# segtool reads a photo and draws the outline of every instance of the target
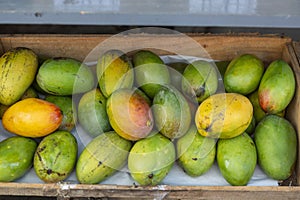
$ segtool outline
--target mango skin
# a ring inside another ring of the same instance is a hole
[[[55,132],[43,138],[43,139],[39,144],[36,150],[34,157],[34,169],[38,177],[42,180],[47,183],[55,183],[66,179],[72,171],[74,167],[76,162],[77,152],[77,142],[74,136],[70,132],[66,131],[55,131]]]
[[[217,72],[214,65],[211,63],[206,61],[198,60],[197,60],[188,65],[185,69],[182,80],[182,90],[185,95],[190,98],[197,98],[195,99],[200,103],[209,96],[213,94],[217,91],[218,85],[218,81]]]
[[[235,93],[219,93],[211,96],[204,100],[199,106],[196,112],[195,117],[195,123],[200,134],[206,137],[221,138],[221,139],[232,138],[237,136],[243,133],[247,128],[251,122],[253,114],[253,108],[251,103],[249,99],[241,94]]]
[[[221,173],[228,183],[234,186],[240,186],[247,185],[253,174],[257,163],[257,154],[255,145],[251,137],[246,133],[244,133],[236,137],[228,139],[222,139],[218,140],[217,145],[217,162]]]
[[[216,140],[212,138],[204,137],[198,133],[197,128],[193,124],[186,134],[182,137],[177,140],[176,145],[177,152],[178,158],[178,163],[186,173],[190,176],[194,177],[199,176],[205,173],[210,169],[214,162],[216,153]]]
[[[126,140],[113,131],[109,131],[102,134],[93,139],[85,148],[80,155],[77,162],[76,169],[77,180],[81,183],[88,184],[96,184],[104,180],[112,175],[119,170],[126,164],[128,155],[132,145],[131,141]]]
[[[160,183],[170,171],[175,161],[176,154],[174,144],[166,137],[159,133],[154,133],[147,138],[145,138],[136,142],[130,151],[128,158],[128,168],[132,177],[138,184],[143,185],[150,185],[154,186]]]
[[[109,50],[102,55],[98,60],[97,67],[97,74],[99,86],[101,91],[103,95],[107,98],[115,91],[121,88],[132,88],[134,80],[134,73],[132,64],[130,60],[125,53],[119,50]]]
[[[275,60],[269,65],[264,74],[262,78],[259,86],[258,91],[259,102],[262,109],[266,112],[272,114],[278,113],[284,110],[288,105],[294,96],[296,84],[293,70],[291,68],[285,61],[281,60]]]
[[[258,156],[258,163],[264,172],[270,177],[276,180],[284,180],[288,178],[293,172],[296,163],[297,155],[297,137],[296,132],[293,126],[285,119],[276,115],[267,115],[257,126],[255,130],[254,136],[254,140],[256,144]]]
[[[184,96],[174,87],[168,86],[169,87],[164,87],[159,90],[153,99],[153,103],[152,108],[156,126],[160,133],[167,137],[171,139],[179,138],[185,134],[188,130],[190,126],[191,120],[191,113],[189,105]]]
[[[32,166],[34,154],[37,146],[37,143],[32,139],[19,136],[14,136],[4,140],[0,142],[0,182],[8,182],[13,181],[21,177],[26,174]]]
[[[36,80],[40,88],[49,94],[66,96],[69,95],[82,93],[86,92],[90,90],[94,87],[94,76],[90,68],[78,61],[72,58],[51,58],[43,62],[38,71],[36,78]]]
[[[60,109],[63,115],[63,118],[58,130],[70,131],[74,128],[77,121],[77,113],[76,108],[73,108],[73,101],[71,97],[69,96],[63,96],[47,95],[45,98],[45,100],[54,104],[58,106]]]
[[[106,109],[106,104],[107,100],[105,97],[98,88],[96,88],[84,94],[83,95],[80,100],[78,106],[78,117],[79,123],[83,128],[85,130],[92,136],[95,137],[105,132],[107,132],[111,130],[111,126],[108,117]]]
[[[254,55],[250,54],[243,54],[233,59],[229,64],[225,72],[224,77],[224,82],[225,90],[230,93],[239,93],[245,95],[249,94],[255,90],[259,85],[261,79],[264,72],[264,65],[262,61]]]
[[[154,123],[153,115],[149,105],[147,101],[143,96],[131,89],[126,89],[122,88],[112,93],[110,97],[107,99],[106,108],[109,121],[113,129],[118,134],[125,139],[135,141],[147,137],[150,133],[153,127]]]
[[[2,118],[2,124],[5,129],[10,132],[21,136],[28,137],[33,137],[33,138],[46,136],[56,130],[60,125],[62,121],[63,116],[59,107],[54,104],[44,100],[36,98],[28,98],[17,102],[8,108],[5,112]]]
[[[4,53],[0,58],[0,103],[6,105],[11,105],[20,99],[23,94],[30,85],[31,85],[35,78],[38,66],[38,59],[36,54],[30,49],[22,47],[12,49]]]
[[[153,52],[149,50],[140,50],[133,55],[133,59],[135,78],[138,87],[148,96],[152,99],[155,95],[161,88],[163,86],[170,84],[171,81],[169,72],[167,67],[163,62],[160,57]]]

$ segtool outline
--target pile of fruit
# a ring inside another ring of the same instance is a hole
[[[38,57],[30,48],[15,48],[4,53],[0,58],[0,108],[3,128],[16,135],[0,142],[0,181],[9,182],[22,177],[32,167],[39,178],[48,184],[65,180],[74,169],[79,183],[92,184],[100,183],[126,165],[132,178],[140,185],[156,185],[162,182],[176,161],[188,176],[196,177],[206,173],[216,161],[223,177],[232,185],[247,185],[253,174],[257,163],[270,178],[278,180],[285,180],[292,174],[296,162],[297,148],[297,134],[291,123],[284,118],[285,110],[293,98],[296,86],[294,74],[290,66],[284,60],[276,60],[266,65],[254,55],[248,54],[241,55],[227,63],[217,63],[199,60],[188,63],[164,63],[158,55],[149,50],[139,50],[130,56],[118,50],[109,50],[99,57],[95,70],[72,58],[49,58],[39,64]],[[85,133],[93,138],[78,157],[78,142],[71,131],[81,126]]]

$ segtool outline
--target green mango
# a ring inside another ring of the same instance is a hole
[[[182,81],[183,73],[188,64],[189,63],[181,62],[175,62],[173,63],[168,63],[169,68],[168,66],[170,77],[171,85],[173,86],[180,91],[181,89],[181,85]]]
[[[89,184],[96,184],[102,181],[111,176],[116,172],[122,168],[126,163],[129,152],[132,146],[131,142],[121,137],[113,131],[109,131],[102,134],[93,139],[85,148],[80,155],[77,162],[76,168],[76,172],[77,178],[80,183]]]
[[[32,167],[34,154],[37,146],[37,143],[32,139],[19,136],[14,136],[4,140],[0,142],[0,182],[8,182],[13,181],[25,175],[30,169]]]
[[[251,137],[246,133],[240,135],[233,138],[227,139],[219,139],[217,143],[217,162],[222,175],[229,184],[236,186],[240,186],[247,185],[251,178],[254,172],[257,162],[257,154],[255,145]]]
[[[261,80],[258,90],[258,96],[260,105],[263,110],[268,113],[273,114],[278,113],[284,110],[288,105],[291,101],[294,95],[295,91],[296,83],[294,73],[289,64],[282,60],[275,60],[269,65],[264,74]]]
[[[259,103],[258,94],[258,90],[255,90],[255,91],[248,95],[248,98],[252,104],[253,108],[253,117],[255,118],[256,124],[262,120],[266,114],[264,110],[261,107]]]
[[[225,72],[224,77],[224,81],[225,91],[233,93],[237,93],[245,95],[249,94],[255,90],[256,90],[259,85],[262,76],[264,72],[264,65],[262,61],[254,55],[250,54],[243,54],[233,59],[228,66]]]
[[[251,122],[245,131],[245,132],[251,136],[254,131],[256,126],[256,122],[254,117],[253,115]]]
[[[152,133],[149,137],[140,140],[136,142],[130,151],[128,158],[128,168],[130,172],[132,177],[138,184],[143,185],[151,185],[153,186],[159,184],[166,176],[170,171],[175,161],[176,154],[174,144],[166,137],[159,133]]]
[[[105,97],[98,88],[95,89],[90,91],[84,94],[81,98],[78,105],[78,119],[79,123],[83,128],[85,130],[92,136],[95,137],[103,133],[111,130],[110,122],[109,121],[106,110],[106,104],[107,100]]]
[[[153,52],[148,50],[140,50],[133,55],[133,62],[134,66],[135,78],[137,84],[146,94],[148,96],[152,99],[155,95],[161,88],[161,87],[170,83],[170,75],[167,67],[163,62],[160,57]]]
[[[65,180],[70,174],[75,166],[77,154],[77,143],[76,139],[70,132],[66,131],[56,131],[43,138],[39,144],[34,156],[34,168],[35,172],[40,179],[47,183],[54,183]]]
[[[121,88],[128,88],[128,89],[132,88],[134,80],[134,73],[132,64],[130,60],[125,53],[119,50],[109,50],[102,55],[98,60],[97,67],[97,74],[99,86],[101,91],[103,95],[107,98],[115,91]]]
[[[287,120],[283,118],[276,115],[268,115],[264,118],[263,118],[257,126],[254,133],[254,140],[256,144],[257,151],[258,157],[258,163],[264,172],[270,177],[277,180],[284,180],[288,178],[293,172],[295,167],[297,156],[297,135],[295,130],[291,123]]]
[[[62,95],[64,96],[86,92],[90,90],[94,87],[94,76],[90,68],[84,64],[72,58],[51,58],[43,62],[38,71],[36,78],[36,80],[40,88],[49,94],[58,95]]]
[[[156,126],[160,133],[169,138],[172,139],[178,138],[184,135],[188,130],[190,126],[191,122],[191,114],[190,107],[187,101],[183,95],[174,87],[168,86],[169,87],[164,87],[159,90],[153,99],[153,103],[152,108],[155,122]]]
[[[193,177],[195,176],[199,176],[205,173],[210,169],[214,162],[216,153],[216,140],[212,138],[205,137],[199,134],[195,125],[192,125],[187,133],[182,137],[177,140],[176,146],[178,158],[178,164],[182,167],[186,174]]]
[[[58,130],[71,131],[75,126],[77,119],[77,112],[75,108],[73,106],[73,101],[71,97],[69,96],[63,96],[47,95],[45,98],[45,100],[54,104],[58,106],[60,109],[63,115],[63,118]]]
[[[197,60],[188,65],[185,70],[183,74],[182,83],[182,91],[188,98],[195,99],[200,103],[208,97],[216,92],[218,87],[218,81],[217,72],[214,65],[211,63],[206,61],[198,60]]]
[[[33,86],[29,86],[23,94],[20,99],[21,100],[28,98],[38,98],[38,94],[36,90],[35,90]]]

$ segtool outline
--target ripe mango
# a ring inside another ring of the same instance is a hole
[[[225,72],[224,77],[224,82],[225,90],[230,93],[239,93],[245,95],[249,94],[255,90],[259,85],[262,76],[264,71],[264,65],[262,61],[254,55],[250,54],[243,54],[233,59],[228,66]]]
[[[257,163],[257,154],[255,145],[251,137],[246,133],[244,133],[236,137],[228,139],[219,139],[217,143],[217,162],[221,173],[228,183],[235,186],[240,186],[247,185],[253,174]]]
[[[70,131],[74,128],[77,121],[77,113],[76,108],[73,107],[73,101],[71,97],[69,96],[63,96],[47,95],[45,98],[45,100],[54,104],[59,107],[63,115],[63,118],[58,130]]]
[[[174,87],[168,86],[169,87],[164,87],[159,90],[156,94],[153,99],[153,104],[152,108],[155,122],[157,128],[160,133],[169,138],[172,139],[178,138],[184,135],[188,130],[190,126],[191,120],[191,113],[189,105],[184,96]]]
[[[76,172],[77,178],[80,183],[89,184],[96,184],[102,181],[112,175],[123,167],[126,163],[129,152],[132,146],[131,142],[121,137],[113,131],[109,131],[102,134],[93,139],[85,148],[80,155],[77,162],[76,168]]]
[[[42,180],[47,183],[55,183],[66,179],[70,174],[75,166],[77,154],[77,142],[74,136],[70,132],[66,131],[55,131],[55,132],[43,138],[39,144],[36,150],[34,157],[34,169],[38,177]]]
[[[60,125],[62,121],[63,116],[59,107],[54,104],[44,100],[35,98],[28,98],[17,102],[8,108],[5,112],[2,118],[2,124],[4,128],[8,131],[22,136],[29,137],[42,137],[47,135],[51,133],[57,129]]]
[[[258,91],[258,96],[260,105],[263,110],[268,113],[273,114],[278,113],[284,110],[288,105],[294,96],[296,84],[294,75],[293,71],[289,65],[289,64],[282,60],[275,60],[269,65],[264,74],[261,80]]]
[[[35,78],[38,66],[38,59],[36,54],[32,50],[27,48],[20,47],[18,48],[12,49],[4,53],[0,58],[0,103],[6,105],[11,105],[20,99],[23,94],[27,89],[33,82]]]
[[[51,58],[43,62],[38,71],[36,78],[36,80],[41,89],[42,89],[49,94],[58,95],[69,95],[87,92],[87,91],[91,90],[94,86],[94,76],[90,68],[84,64],[72,58]]]
[[[125,53],[119,50],[109,50],[102,55],[98,60],[97,67],[97,74],[99,86],[101,91],[103,95],[107,98],[116,90],[122,88],[128,88],[128,89],[132,88],[134,80],[134,73],[132,64],[130,60]]]
[[[4,140],[0,142],[0,182],[8,182],[13,181],[23,176],[32,167],[34,154],[37,146],[37,143],[32,139],[19,136],[14,136]]]
[[[178,160],[179,165],[182,167],[186,174],[190,176],[199,176],[205,173],[210,169],[214,162],[216,153],[216,140],[212,138],[204,137],[198,133],[196,126],[192,125],[186,134],[182,137],[178,139],[176,145]]]
[[[225,139],[235,137],[243,133],[247,128],[251,122],[253,114],[253,108],[251,103],[248,98],[240,94],[236,93],[219,93],[211,96],[204,100],[199,106],[196,112],[195,118],[195,122],[198,130],[201,135],[209,137]]]
[[[135,76],[135,79],[138,87],[145,92],[145,94],[151,98],[152,99],[162,86],[169,84],[171,80],[170,79],[170,75],[167,67],[158,55],[157,55],[153,52],[149,50],[140,50],[133,55],[133,60]]]
[[[106,108],[109,121],[112,127],[116,132],[118,134],[122,137],[126,139],[134,141],[143,138],[147,137],[151,131],[153,127],[154,123],[152,112],[149,105],[147,101],[144,97],[134,90],[130,89],[126,89],[122,88],[112,93],[110,97],[107,99]]]
[[[256,144],[258,157],[258,163],[264,172],[270,177],[277,180],[284,180],[288,178],[293,172],[296,163],[298,146],[297,148],[297,137],[295,129],[289,121],[283,118],[276,115],[268,115],[264,118],[263,118],[257,126],[254,133],[254,140]]]
[[[217,72],[214,65],[211,63],[206,61],[198,60],[197,60],[187,66],[183,74],[182,83],[182,90],[185,95],[189,98],[196,98],[196,99],[199,103],[201,102],[209,96],[213,94],[217,91],[218,85],[218,81]]]
[[[176,155],[174,144],[166,137],[159,133],[153,133],[150,137],[142,139],[136,142],[130,151],[128,158],[128,168],[132,177],[138,184],[143,185],[156,185],[160,183],[170,171],[175,161],[175,153]]]
[[[98,88],[96,88],[84,94],[83,95],[80,99],[78,106],[78,117],[79,123],[83,128],[86,131],[92,136],[94,137],[111,130],[110,122],[109,121],[106,110],[106,106],[107,100]]]

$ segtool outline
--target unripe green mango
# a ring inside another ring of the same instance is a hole
[[[247,185],[253,174],[257,163],[257,154],[255,145],[251,137],[246,133],[240,135],[233,138],[227,139],[219,139],[217,143],[217,162],[222,175],[229,184],[236,186],[240,186]]]
[[[209,96],[213,94],[217,91],[218,85],[218,81],[217,72],[214,65],[211,63],[206,61],[198,60],[197,60],[188,65],[185,70],[183,74],[182,83],[182,90],[185,95],[189,98],[196,98],[196,99],[199,103],[206,99]]]
[[[109,121],[106,110],[106,104],[107,100],[98,88],[96,88],[84,94],[81,98],[78,105],[78,117],[79,123],[83,128],[85,130],[92,136],[95,137],[105,132],[107,132],[111,130],[110,122]]]
[[[181,87],[182,81],[183,73],[188,64],[189,63],[181,62],[176,62],[172,63],[167,63],[170,76],[170,81],[172,86],[173,86],[180,91],[181,91]]]
[[[293,71],[289,65],[285,61],[281,60],[275,60],[269,65],[262,78],[258,90],[258,96],[260,105],[263,110],[268,113],[273,114],[278,113],[284,110],[288,105],[294,96],[296,84],[294,75]]]
[[[264,65],[262,61],[258,58],[255,56],[251,54],[244,54],[242,55],[237,57],[231,61],[226,70],[224,76],[224,83],[225,89],[227,92],[231,92],[238,93],[245,95],[249,94],[255,90],[259,85],[262,76],[264,71]]]
[[[191,113],[189,105],[187,101],[183,95],[174,87],[168,86],[169,87],[164,87],[159,90],[153,99],[153,104],[152,108],[155,122],[156,126],[160,133],[169,138],[172,139],[178,138],[184,135],[188,130],[190,126],[191,120]]]
[[[71,131],[75,126],[77,119],[77,113],[76,108],[73,107],[73,101],[71,97],[69,96],[63,96],[47,95],[45,98],[46,101],[53,103],[59,107],[63,115],[63,118],[58,130]]]
[[[159,133],[155,133],[146,138],[142,139],[136,142],[132,148],[129,154],[128,159],[128,168],[133,178],[138,184],[143,185],[151,185],[153,186],[158,184],[164,179],[171,169],[174,163],[176,158],[175,159],[176,154],[174,144],[166,137]]]
[[[51,58],[43,62],[38,71],[36,78],[36,80],[40,88],[44,90],[46,93],[56,95],[62,95],[64,96],[86,92],[90,90],[94,87],[94,76],[90,68],[84,64],[72,58]]]
[[[142,89],[146,94],[148,96],[152,99],[162,86],[169,84],[171,80],[170,79],[170,75],[167,67],[163,62],[160,57],[153,52],[148,50],[140,50],[133,55],[133,60],[135,76],[135,79],[138,87]]]
[[[13,181],[23,176],[32,166],[33,162],[33,158],[37,145],[37,143],[32,139],[19,136],[14,136],[4,140],[0,142],[0,182],[8,182]]]
[[[21,97],[20,100],[22,100],[28,98],[37,98],[39,97],[37,91],[32,87],[34,86],[29,86],[31,87],[28,87]]]
[[[214,162],[216,153],[216,140],[212,138],[206,137],[199,134],[195,125],[192,125],[187,133],[182,137],[177,140],[176,146],[178,159],[178,163],[189,176],[199,176],[205,173],[210,169]]]
[[[297,137],[296,132],[294,128],[289,121],[283,118],[276,115],[267,115],[257,126],[255,130],[254,136],[254,140],[256,144],[258,157],[258,163],[264,172],[270,177],[277,180],[284,180],[288,178],[292,173],[294,169],[296,163],[297,153]]]
[[[0,58],[0,103],[6,105],[11,105],[20,99],[23,94],[27,89],[33,82],[35,78],[38,66],[38,59],[36,54],[32,50],[27,48],[20,47],[18,48],[12,49],[4,53]]]
[[[109,50],[102,55],[98,60],[97,67],[97,74],[99,86],[102,93],[107,98],[115,91],[121,88],[132,88],[134,80],[134,73],[132,64],[130,60],[125,53],[119,50]]]
[[[47,183],[54,183],[65,180],[70,174],[75,166],[77,154],[77,142],[75,138],[72,134],[67,131],[56,131],[43,138],[39,144],[34,156],[34,168],[35,172],[40,179]]]
[[[95,184],[100,182],[109,177],[122,168],[126,163],[129,152],[132,146],[131,142],[121,137],[113,131],[109,131],[102,134],[93,139],[85,148],[80,155],[77,162],[76,168],[76,172],[77,178],[80,183],[91,184]]]

